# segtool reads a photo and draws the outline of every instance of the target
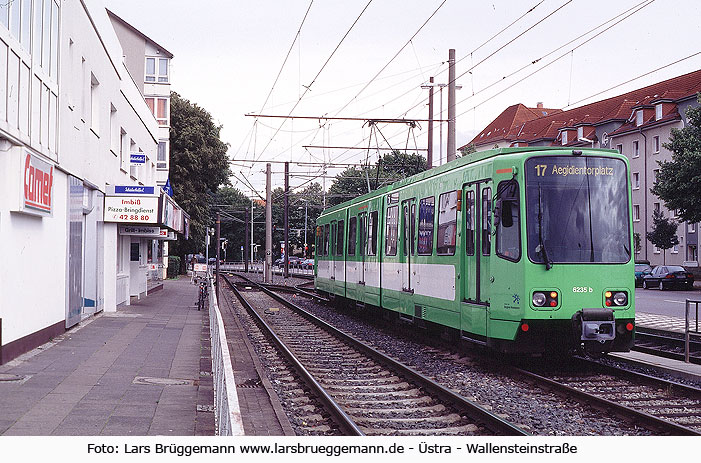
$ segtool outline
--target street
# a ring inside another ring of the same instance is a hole
[[[661,291],[657,289],[649,289],[635,288],[635,304],[636,312],[640,312],[685,318],[685,303],[686,299],[701,301],[701,290],[697,289],[688,291],[684,290],[667,290]],[[691,309],[694,310],[693,304]]]

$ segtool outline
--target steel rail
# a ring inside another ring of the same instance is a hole
[[[673,422],[659,418],[643,411],[632,408],[562,383],[534,372],[522,368],[514,367],[515,371],[536,382],[544,384],[569,396],[573,396],[580,401],[598,406],[606,410],[612,410],[620,416],[626,417],[643,426],[677,436],[700,436],[701,432]],[[660,385],[666,386],[671,389],[672,387],[696,394],[701,394],[700,390],[677,383],[671,382],[645,375],[594,362],[589,362],[610,374],[628,377],[634,377],[649,383],[654,382]]]
[[[527,432],[490,412],[479,405],[473,402],[428,378],[415,370],[368,346],[361,341],[341,331],[283,297],[254,282],[251,282],[264,292],[325,330],[340,338],[346,342],[387,367],[404,376],[418,383],[433,395],[450,404],[470,419],[499,435],[510,436],[530,436]]]
[[[356,424],[342,409],[337,403],[314,378],[311,373],[307,370],[297,358],[287,347],[281,339],[275,334],[273,330],[265,321],[254,309],[236,287],[228,278],[224,277],[224,279],[242,304],[246,309],[254,318],[257,324],[263,328],[266,333],[300,376],[331,414],[341,429],[346,435],[357,436],[363,436],[365,435]]]
[[[685,340],[681,337],[676,337],[658,333],[642,331],[638,328],[636,331],[636,344],[633,348],[633,350],[675,360],[685,361],[685,355],[684,351],[685,345]],[[691,349],[688,363],[701,364],[701,342],[694,340],[690,341]],[[637,341],[654,343],[659,345],[659,347],[652,345],[639,345]],[[676,352],[671,349],[681,349],[681,352]],[[667,346],[671,350],[665,350]]]

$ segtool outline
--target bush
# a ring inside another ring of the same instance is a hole
[[[168,259],[167,278],[177,278],[180,270],[180,264],[181,258],[178,256],[169,256]]]

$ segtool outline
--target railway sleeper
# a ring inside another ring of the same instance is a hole
[[[345,411],[352,415],[363,414],[368,414],[374,416],[381,415],[379,416],[395,417],[403,415],[425,415],[431,413],[445,412],[446,408],[443,404],[435,404],[437,405],[413,407],[409,409],[405,408],[388,408],[378,409],[356,408],[346,408]]]
[[[413,386],[405,382],[400,383],[379,385],[372,385],[368,384],[364,385],[323,385],[330,392],[334,392],[336,391],[352,393],[358,391],[363,391],[372,394],[383,394],[389,392],[396,392],[408,390],[413,387]]]
[[[343,406],[352,408],[365,407],[366,410],[371,410],[402,406],[404,408],[410,406],[420,406],[426,404],[436,403],[430,396],[422,396],[420,397],[406,398],[400,399],[400,398],[389,400],[374,400],[370,402],[367,400],[362,400],[346,399],[337,401]]]
[[[393,436],[397,435],[410,436],[442,435],[451,436],[480,435],[480,429],[477,425],[471,424],[467,424],[462,426],[450,427],[440,429],[438,433],[436,429],[405,429],[401,430],[386,428],[379,428],[375,429],[362,426],[359,428],[367,435],[374,435]]]
[[[394,418],[390,419],[382,418],[376,418],[364,416],[354,416],[353,418],[356,423],[360,425],[377,424],[389,424],[396,425],[398,429],[404,429],[407,427],[419,427],[426,429],[428,424],[439,425],[437,426],[457,423],[464,421],[463,417],[456,413],[450,413],[439,416],[420,417],[412,418]]]

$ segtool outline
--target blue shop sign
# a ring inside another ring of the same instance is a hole
[[[132,194],[153,195],[155,192],[155,186],[147,186],[119,185],[114,185],[114,194]]]
[[[131,154],[130,155],[130,160],[131,164],[145,164],[146,160],[146,156],[145,154],[137,153],[133,153]]]

